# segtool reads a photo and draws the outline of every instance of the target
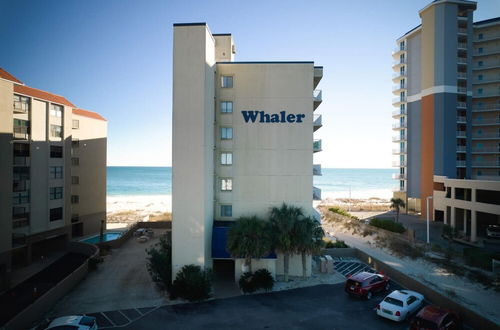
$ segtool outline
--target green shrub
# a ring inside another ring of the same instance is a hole
[[[391,219],[387,218],[374,218],[370,220],[370,225],[383,229],[393,232],[399,233],[403,233],[406,231],[405,230],[404,226],[400,223],[398,223]]]
[[[252,293],[256,291],[257,289],[256,281],[254,279],[254,275],[250,272],[244,272],[246,273],[242,274],[239,280],[239,286],[242,292],[246,294],[247,293]]]
[[[343,216],[348,217],[352,219],[358,219],[357,217],[352,215],[343,209],[339,207],[332,207],[328,210],[334,213],[336,213]]]
[[[345,242],[341,240],[336,240],[338,241],[334,242],[333,241],[328,239],[324,239],[325,243],[325,248],[347,248],[349,247]]]
[[[178,297],[191,301],[197,301],[209,298],[212,287],[212,272],[209,270],[203,270],[199,265],[185,265],[178,273],[173,283],[170,293],[171,298],[175,299]]]
[[[258,269],[254,274],[254,279],[257,287],[263,289],[267,291],[269,291],[273,288],[274,284],[274,280],[270,272],[266,269]]]
[[[239,282],[239,287],[243,293],[252,293],[259,289],[263,289],[267,291],[271,290],[274,285],[274,280],[270,272],[266,269],[259,269],[254,273],[246,272],[240,277]]]
[[[167,240],[167,236],[161,236],[159,242],[154,245],[150,248],[146,249],[147,257],[146,256],[147,264],[147,269],[154,282],[164,289],[170,290],[171,286],[172,278],[172,271],[171,266],[172,250],[170,245]]]

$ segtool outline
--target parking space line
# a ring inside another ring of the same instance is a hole
[[[132,320],[128,317],[120,310],[118,310],[119,313],[125,317],[128,321],[129,324]]]
[[[104,316],[105,320],[106,318],[110,324],[114,327],[116,327],[116,325],[109,317],[108,318],[104,312],[100,312],[101,315]]]

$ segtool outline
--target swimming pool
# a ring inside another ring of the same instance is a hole
[[[118,238],[122,235],[122,232],[105,232],[103,236],[103,240],[101,241],[105,242],[114,240]],[[99,234],[82,240],[80,241],[83,242],[93,244],[95,244],[101,242]]]

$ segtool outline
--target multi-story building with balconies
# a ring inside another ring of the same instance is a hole
[[[478,236],[483,236],[488,225],[500,224],[500,17],[473,23],[473,14],[477,2],[461,0],[438,0],[432,2],[419,12],[422,23],[399,38],[393,56],[394,84],[393,93],[398,96],[392,102],[396,108],[392,116],[397,122],[392,126],[395,133],[393,140],[398,146],[392,151],[395,158],[393,165],[400,170],[394,177],[398,183],[393,196],[406,200],[408,210],[419,212],[426,218],[428,204],[430,217],[458,228],[467,240],[475,242]]]
[[[53,251],[64,247],[68,239],[99,232],[106,218],[106,159],[107,121],[97,113],[77,108],[64,97],[33,88],[27,86],[4,70],[0,68],[0,284],[0,288],[8,286],[11,268],[27,264],[33,260],[48,255]]]
[[[241,269],[241,259],[232,259],[225,249],[227,229],[238,217],[255,215],[267,219],[271,208],[285,203],[303,208],[306,214],[313,215],[312,199],[321,199],[321,191],[313,185],[313,175],[321,175],[321,165],[313,165],[313,154],[322,150],[321,140],[313,139],[314,132],[322,126],[321,116],[314,113],[322,101],[322,93],[316,89],[324,70],[310,62],[234,62],[235,46],[231,34],[212,34],[205,23],[174,24],[173,89],[173,189],[172,196],[173,224],[172,241],[174,274],[185,264],[196,264],[205,267],[228,267],[234,270],[236,279]],[[282,275],[282,256],[278,254],[259,261],[259,267],[266,267],[274,274]],[[302,275],[300,257],[291,258],[290,275]]]

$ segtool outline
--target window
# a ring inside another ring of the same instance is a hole
[[[480,87],[477,91],[478,95],[482,95],[483,93],[483,89],[481,88]]]
[[[232,179],[221,179],[221,190],[224,191],[232,191]]]
[[[17,166],[13,168],[13,180],[29,180],[30,178],[30,167],[21,167]]]
[[[21,110],[21,112],[28,112],[29,108],[29,98],[24,96],[16,95],[13,96],[14,109],[19,110]]]
[[[53,158],[62,158],[63,150],[62,146],[50,146],[50,157]]]
[[[483,61],[479,61],[478,64],[479,67],[482,67],[483,65]]]
[[[481,33],[479,34],[478,35],[478,39],[483,39],[483,34]]]
[[[53,104],[51,104],[50,107],[50,115],[56,117],[62,117],[62,115],[63,107],[59,105]]]
[[[80,221],[79,220],[79,214],[72,214],[71,217],[71,221],[72,223]]]
[[[63,177],[63,167],[59,166],[53,166],[49,168],[50,175],[50,179],[62,179]]]
[[[79,166],[79,158],[77,157],[73,157],[71,158],[72,164],[72,166]]]
[[[72,128],[75,129],[79,129],[79,120],[77,120],[73,119],[72,122]]]
[[[221,79],[221,87],[224,88],[232,88],[233,86],[233,76],[222,76]]]
[[[72,141],[72,148],[78,148],[79,146],[79,140],[75,138],[73,138]]]
[[[72,179],[72,184],[77,184],[75,185],[79,184],[79,176],[73,176],[71,177]]]
[[[228,127],[221,127],[221,139],[226,140],[232,139],[233,137],[233,132],[232,128]]]
[[[14,157],[29,157],[30,155],[30,145],[26,143],[14,143],[13,146],[13,153]]]
[[[479,48],[478,49],[478,53],[483,53],[483,48],[481,47]]]
[[[233,111],[233,102],[231,101],[222,101],[221,104],[221,113],[232,113]]]
[[[407,300],[407,305],[410,305],[417,300],[416,297],[412,296],[410,296]]]
[[[59,208],[54,208],[50,209],[50,221],[53,221],[62,220],[63,214],[63,208],[61,207],[57,207]]]
[[[63,187],[50,187],[50,200],[53,200],[62,199],[63,195]]]
[[[50,132],[52,137],[57,137],[61,138],[62,136],[62,126],[58,125],[50,125]]]
[[[483,75],[479,74],[481,75],[478,75],[478,80],[483,80]]]
[[[29,121],[25,120],[17,119],[13,119],[13,131],[14,133],[23,134],[30,134],[30,125]]]
[[[226,153],[221,153],[221,165],[232,165],[232,153],[228,153],[230,152]]]
[[[28,203],[30,202],[30,198],[29,191],[25,191],[23,192],[14,193],[13,196],[13,205],[23,204]]]
[[[220,211],[221,217],[232,217],[232,205],[221,205],[221,207]]]
[[[74,204],[78,204],[79,202],[79,195],[71,195],[71,203]]]

